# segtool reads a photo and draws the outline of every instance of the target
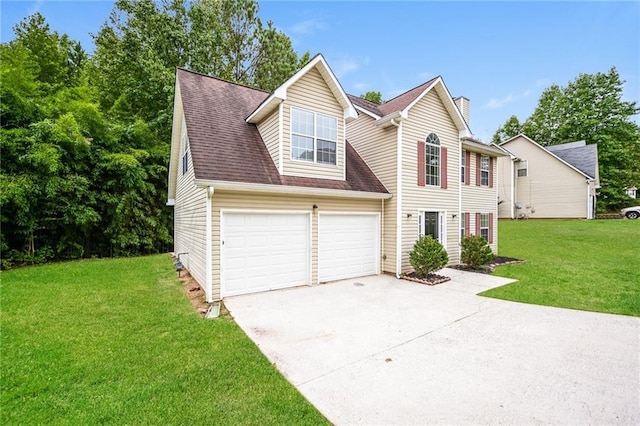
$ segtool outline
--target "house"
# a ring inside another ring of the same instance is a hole
[[[582,218],[591,219],[595,218],[596,192],[600,186],[599,181],[597,144],[588,145],[583,141],[574,142],[544,147],[521,133],[499,145],[508,155],[498,159],[499,179],[499,197],[500,201],[498,212],[500,218]]]
[[[174,206],[175,252],[181,254],[181,262],[204,289],[208,302],[235,295],[387,272],[398,275],[411,270],[407,256],[419,234],[432,234],[446,246],[452,264],[458,263],[461,233],[482,233],[497,251],[497,158],[505,154],[496,147],[473,141],[468,125],[468,99],[453,100],[440,76],[379,106],[346,94],[322,55],[317,55],[303,68],[271,93],[213,78],[182,69],[177,69],[167,204]]]

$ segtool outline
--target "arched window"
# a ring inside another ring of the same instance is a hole
[[[426,184],[429,185],[440,186],[440,164],[441,150],[439,138],[435,133],[430,133],[425,140],[426,162]]]

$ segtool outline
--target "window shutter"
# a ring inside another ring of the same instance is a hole
[[[475,216],[475,225],[476,235],[481,235],[481,213],[476,213]]]
[[[489,157],[489,187],[493,188],[493,177],[494,173],[493,169],[494,163],[494,159],[493,157]]]
[[[471,172],[470,174],[471,168],[471,152],[469,151],[465,151],[465,183],[466,185],[470,185],[470,178]]]
[[[463,213],[464,215],[464,235],[466,236],[470,235],[470,213],[466,212],[468,213]]]
[[[494,215],[493,213],[489,213],[489,231],[488,242],[489,244],[493,243],[493,219]]]
[[[426,174],[426,151],[425,142],[418,141],[418,150],[417,154],[418,158],[417,164],[418,170],[418,179],[417,186],[425,186]]]
[[[447,172],[447,165],[448,161],[447,152],[448,151],[446,147],[441,147],[441,165],[440,175],[441,188],[443,189],[447,189],[448,187]]]
[[[476,186],[481,186],[481,154],[476,154]]]

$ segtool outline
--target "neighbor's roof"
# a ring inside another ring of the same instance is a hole
[[[596,178],[598,163],[598,158],[597,145],[595,144],[586,145],[585,141],[581,141],[561,145],[547,146],[546,149],[592,178]]]
[[[268,184],[381,193],[389,193],[354,149],[347,142],[346,155],[346,181],[338,180],[297,177],[280,175],[255,124],[248,123],[244,120],[269,96],[267,92],[181,69],[177,70],[177,79],[181,94],[195,177],[199,180],[225,181],[255,184]]]
[[[359,97],[352,95],[348,95],[353,104],[374,114],[381,117],[394,112],[403,110],[419,97],[438,77],[436,77],[416,87],[405,92],[390,100],[386,101],[379,105]]]

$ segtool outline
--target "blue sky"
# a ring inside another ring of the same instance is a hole
[[[532,113],[543,89],[553,83],[565,85],[581,73],[607,72],[614,65],[625,81],[624,100],[640,101],[640,2],[458,2],[342,2],[334,1],[314,2],[262,1],[260,5],[260,15],[264,21],[270,20],[290,37],[297,52],[323,53],[347,92],[358,95],[370,90],[381,91],[384,99],[389,99],[440,74],[453,96],[463,95],[471,99],[470,124],[473,133],[487,142],[499,126],[513,113],[523,120]],[[82,42],[85,49],[92,51],[93,44],[89,33],[95,33],[108,17],[113,5],[112,1],[3,1],[1,5],[1,38],[4,43],[13,37],[12,27],[28,14],[38,11],[44,15],[52,28]]]

